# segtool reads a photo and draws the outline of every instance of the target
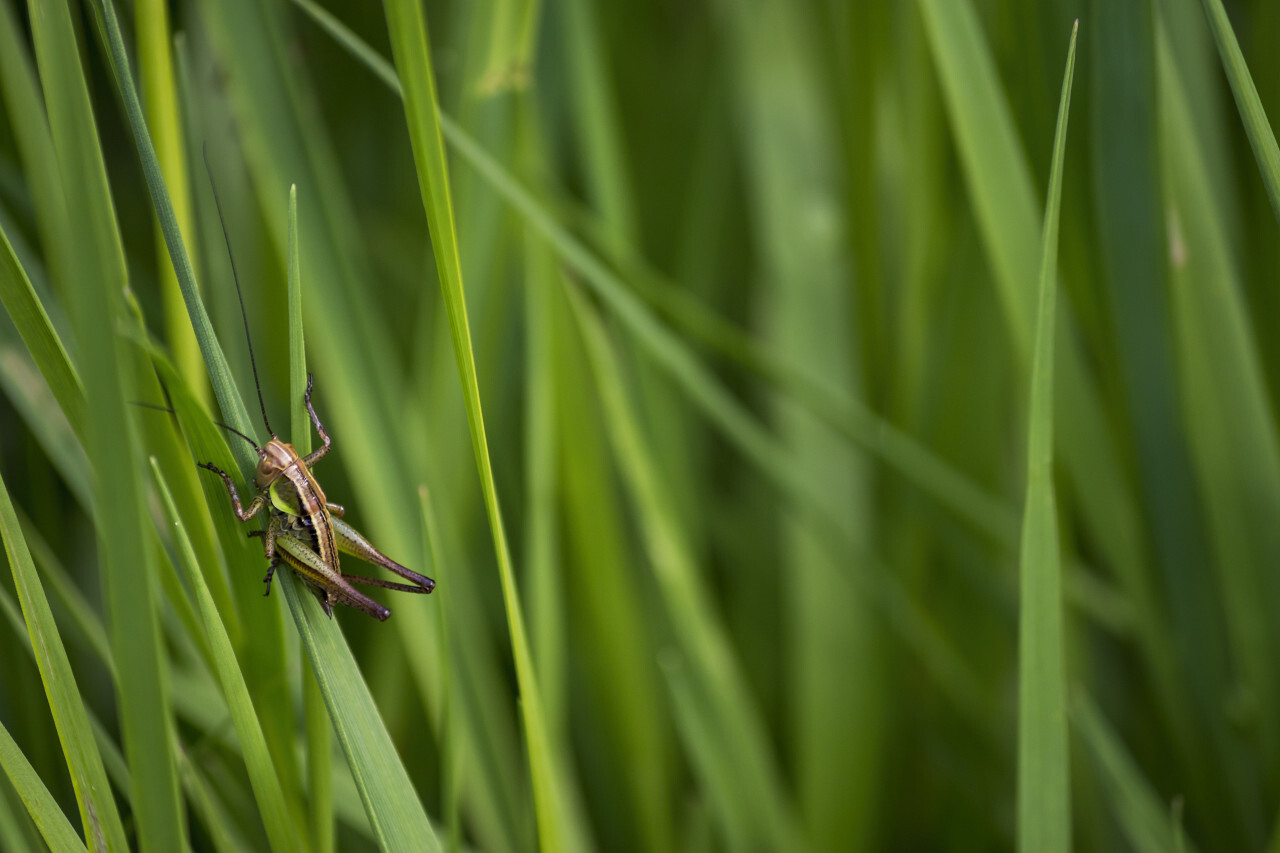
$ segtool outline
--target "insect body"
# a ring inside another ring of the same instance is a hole
[[[232,268],[237,288],[262,415],[272,440],[261,446],[239,431],[223,426],[252,445],[260,458],[253,481],[258,493],[245,508],[230,475],[209,463],[198,463],[200,467],[220,475],[229,493],[235,514],[243,522],[251,519],[268,506],[270,517],[267,529],[248,534],[263,538],[265,556],[270,562],[265,580],[268,595],[276,567],[284,561],[312,587],[329,617],[334,603],[347,604],[385,622],[391,611],[354,588],[352,582],[412,593],[430,593],[436,584],[431,578],[415,573],[386,556],[342,519],[344,507],[329,502],[310,468],[330,451],[331,441],[311,402],[313,379],[309,373],[304,400],[309,415],[323,445],[303,458],[292,445],[279,439],[270,426],[262,398],[242,296],[233,260]],[[339,551],[387,569],[412,583],[406,584],[344,574],[340,568]],[[222,213],[215,189],[214,195],[221,221]],[[223,223],[223,230],[230,255],[230,243]]]
[[[310,468],[329,451],[332,443],[311,402],[313,379],[309,376],[305,399],[307,410],[324,444],[304,458],[290,445],[273,434],[266,446],[254,445],[259,457],[254,483],[259,492],[245,508],[229,474],[206,462],[198,466],[221,476],[231,497],[234,512],[241,521],[248,521],[269,505],[271,518],[267,530],[250,533],[264,539],[264,553],[270,563],[265,579],[268,594],[275,569],[283,560],[316,590],[324,609],[331,617],[333,603],[347,604],[383,621],[391,612],[353,587],[353,582],[413,593],[431,593],[436,582],[410,570],[387,557],[342,519],[344,507],[329,502]],[[344,552],[387,569],[411,581],[413,585],[342,574],[338,552]]]

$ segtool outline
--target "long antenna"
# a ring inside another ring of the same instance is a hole
[[[207,156],[207,140],[202,146],[202,152],[204,160],[227,249],[241,311],[256,389],[264,422],[269,433],[274,440],[278,438],[269,423],[263,399],[259,377],[256,366],[245,306],[232,251],[228,233],[220,201]]]
[[[255,450],[261,455],[261,448],[253,439],[230,426],[222,422],[214,421],[215,425],[231,433],[240,437],[253,446]],[[171,414],[176,414],[175,408],[139,401],[130,401],[133,405]]]

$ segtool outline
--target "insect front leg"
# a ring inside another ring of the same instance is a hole
[[[269,596],[272,579],[276,569],[281,561],[281,557],[277,555],[275,546],[277,537],[281,534],[281,529],[277,518],[273,518],[266,531],[259,530],[250,532],[248,536],[252,538],[262,538],[264,547],[264,556],[269,562],[268,572],[263,580],[266,585],[264,597]]]
[[[304,397],[305,405],[318,434],[322,440],[322,446],[306,456],[303,461],[309,468],[326,455],[331,446],[331,439],[321,422],[316,413],[311,400],[313,384],[313,376],[309,371],[307,388]]]
[[[243,509],[236,487],[228,474],[210,463],[198,463],[198,467],[214,472],[222,478],[231,498],[235,514],[242,521],[247,521],[254,517],[265,504],[265,497],[261,495],[256,496],[247,509]]]

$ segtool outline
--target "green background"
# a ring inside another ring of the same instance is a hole
[[[357,2],[0,0],[0,531],[13,572],[0,572],[0,848],[195,850],[1206,850],[1280,849],[1280,436],[1277,432],[1280,155],[1263,110],[1280,115],[1280,3],[1179,0],[833,0]],[[346,607],[331,620],[286,576],[262,598],[263,558],[202,461],[250,474],[253,451],[210,419],[266,440],[211,181],[221,199],[270,424],[305,450],[301,389],[307,369],[335,448],[314,473],[351,523],[395,559],[438,580],[433,596],[371,591],[395,615],[384,625]],[[1077,18],[1070,129],[1060,97]]]

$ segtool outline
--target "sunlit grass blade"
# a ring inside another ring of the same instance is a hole
[[[1182,849],[1192,853],[1198,848],[1188,839],[1177,840],[1170,809],[1147,779],[1087,692],[1078,689],[1073,696],[1071,714],[1072,723],[1095,766],[1095,770],[1109,799],[1114,815],[1133,849],[1142,853],[1159,853]]]
[[[49,792],[41,778],[24,755],[6,728],[0,723],[0,765],[19,794],[50,849],[56,851],[84,851],[86,847]],[[125,845],[117,849],[126,850]]]
[[[32,646],[75,789],[86,836],[94,850],[126,850],[127,846],[121,821],[89,723],[88,716],[59,633],[4,482],[0,478],[0,530]]]
[[[1219,55],[1232,91],[1275,215],[1280,219],[1280,147],[1277,143],[1258,92],[1221,0],[1203,0],[1204,11],[1217,46]]]
[[[154,584],[150,581],[141,485],[133,454],[134,433],[125,405],[126,383],[121,341],[115,332],[120,300],[128,285],[123,249],[76,37],[67,4],[61,0],[33,0],[30,5],[33,37],[51,130],[65,191],[75,191],[75,203],[66,205],[74,245],[56,247],[70,258],[71,281],[68,290],[83,382],[87,393],[89,430],[86,448],[95,465],[94,489],[104,593],[115,657],[129,665],[120,667],[121,683],[117,696],[126,752],[132,772],[134,815],[139,835],[147,846],[173,850],[181,848],[186,831],[169,737],[171,726]]]
[[[1068,853],[1071,848],[1065,647],[1061,560],[1053,470],[1054,409],[1053,405],[1056,274],[1062,174],[1075,60],[1077,24],[1073,27],[1062,88],[1044,220],[1035,341],[1032,362],[1027,457],[1027,481],[1021,553],[1021,602],[1019,617],[1018,846],[1024,853]]]
[[[178,87],[174,68],[168,6],[163,0],[142,0],[134,8],[139,78],[145,101],[145,116],[155,144],[157,157],[174,208],[175,220],[190,249],[194,228],[193,196],[190,191],[182,124],[177,95]],[[208,387],[201,353],[190,322],[173,266],[169,262],[163,235],[157,235],[157,250],[159,255],[160,293],[164,309],[166,338],[176,363],[187,384],[203,403],[208,404]]]
[[[305,839],[298,835],[289,815],[282,789],[266,745],[265,739],[229,638],[196,562],[196,558],[167,484],[154,457],[151,466],[180,564],[195,595],[206,635],[210,644],[217,674],[239,737],[240,746],[272,849],[276,851],[307,850]]]
[[[405,85],[406,116],[450,328],[478,468],[497,559],[511,639],[534,788],[540,838],[544,849],[562,849],[569,842],[568,833],[561,825],[562,813],[557,774],[535,673],[490,462],[470,334],[451,202],[423,9],[411,0],[389,0],[384,4],[399,74]]]

